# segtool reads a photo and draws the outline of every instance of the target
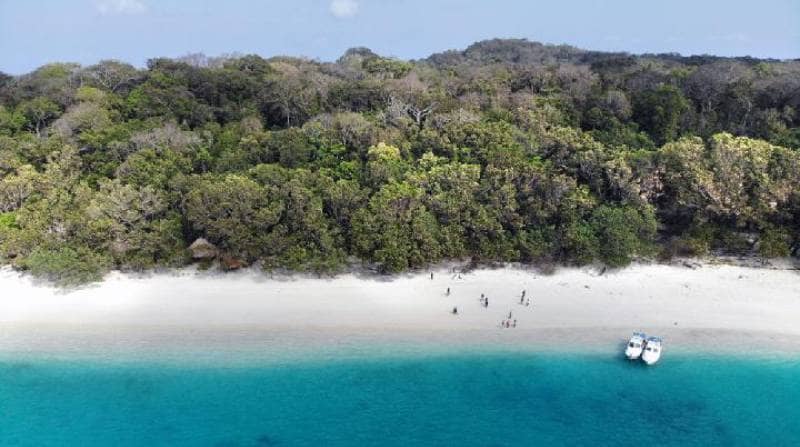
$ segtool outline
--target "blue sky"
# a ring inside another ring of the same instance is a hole
[[[142,66],[149,57],[179,56],[196,51],[214,55],[230,52],[302,56],[333,61],[351,46],[367,46],[381,54],[405,58],[418,58],[447,49],[460,49],[477,40],[495,37],[521,37],[549,43],[566,43],[589,49],[640,52],[678,52],[685,54],[750,55],[759,57],[800,58],[800,0],[444,0],[74,0],[0,0],[0,71],[20,75],[48,62],[67,61],[88,64],[111,57]]]

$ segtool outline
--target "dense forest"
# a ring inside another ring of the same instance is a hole
[[[470,259],[476,262],[513,261],[545,265],[600,263],[619,267],[638,257],[663,258],[725,253],[774,257],[796,255],[800,246],[800,61],[596,52],[519,40],[491,40],[410,62],[381,56],[365,48],[350,49],[335,63],[288,57],[231,56],[211,58],[200,55],[149,60],[145,70],[111,59],[91,66],[54,62],[22,76],[0,75],[0,262],[66,285],[99,279],[109,269],[136,270],[185,265],[198,258],[230,268],[254,264],[264,268],[333,273],[360,264],[385,272],[397,272],[446,259]]]

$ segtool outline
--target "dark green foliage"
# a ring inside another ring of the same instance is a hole
[[[207,175],[198,177],[189,184],[183,200],[185,216],[192,230],[198,232],[225,250],[250,261],[268,254],[274,247],[271,240],[285,207],[276,189],[262,186],[254,181],[239,175],[230,174],[225,176]]]
[[[363,69],[368,73],[379,76],[383,78],[400,78],[402,77],[412,70],[413,66],[408,62],[388,58],[374,57],[366,58],[362,63]]]
[[[786,257],[790,255],[792,239],[791,235],[786,230],[768,228],[762,232],[761,238],[758,244],[758,254],[766,258],[781,257]]]
[[[442,256],[441,231],[438,221],[422,202],[423,194],[421,190],[407,183],[391,182],[380,189],[371,199],[368,206],[357,211],[353,217],[354,248],[357,254],[378,263],[385,272],[396,272],[439,260]]]
[[[642,92],[635,98],[634,113],[634,119],[641,125],[642,129],[650,134],[655,142],[660,145],[673,140],[681,134],[681,124],[683,116],[689,109],[689,104],[679,89],[670,85],[662,85],[654,89]]]
[[[228,266],[257,263],[264,268],[332,272],[359,261],[391,273],[454,257],[482,262],[601,263],[617,267],[646,256],[699,256],[721,252],[775,257],[798,253],[800,227],[800,62],[790,61],[614,54],[515,40],[491,40],[415,62],[382,57],[365,48],[351,49],[334,64],[287,57],[180,58],[150,60],[145,71],[117,61],[103,61],[90,67],[52,63],[24,76],[0,78],[0,260],[64,285],[99,279],[107,269],[137,270],[190,263],[187,247],[200,236],[215,244]]]
[[[640,210],[627,206],[614,206],[602,205],[592,213],[591,226],[595,233],[598,244],[597,252],[601,261],[610,266],[617,267],[629,264],[634,256],[650,254],[650,247],[656,234],[657,224],[651,209],[647,208]]]
[[[84,247],[76,248],[67,246],[54,249],[48,249],[38,248],[29,255],[22,264],[23,268],[27,269],[35,276],[44,278],[62,286],[73,286],[88,282],[100,280],[109,267],[110,262],[100,254]]]

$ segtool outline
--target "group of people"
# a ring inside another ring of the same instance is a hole
[[[529,307],[531,303],[529,298],[526,298],[526,292],[527,291],[523,290],[520,297],[519,304],[524,306]]]
[[[500,327],[503,328],[515,328],[517,325],[517,319],[512,319],[513,315],[513,311],[509,311],[507,318],[502,321],[501,320]],[[524,292],[523,290],[523,294],[524,296]]]
[[[512,319],[505,319],[501,322],[500,327],[503,328],[516,328],[517,324],[517,320],[516,319],[510,320]]]
[[[517,319],[514,319],[512,311],[509,311],[507,318],[503,319],[500,324],[500,328],[516,328],[517,324]],[[527,307],[531,305],[530,298],[526,298],[526,290],[522,290],[519,302],[519,304]],[[489,298],[482,292],[479,301],[484,308],[488,308],[489,304]],[[459,315],[458,307],[454,306],[451,311],[451,314],[455,315]],[[445,293],[446,296],[450,296],[452,290],[448,286]],[[433,279],[433,273],[431,273],[431,279]]]

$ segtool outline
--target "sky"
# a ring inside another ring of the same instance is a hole
[[[800,0],[374,0],[0,0],[0,72],[23,74],[49,62],[76,62],[86,65],[105,59],[116,59],[143,66],[150,57],[176,57],[199,52],[212,56],[230,53],[303,56],[326,61],[337,59],[348,47],[365,46],[385,56],[415,59],[449,49],[462,49],[476,41],[495,37],[521,38],[548,43],[564,43],[591,50],[627,51],[632,53],[669,52],[792,59],[800,57]]]

